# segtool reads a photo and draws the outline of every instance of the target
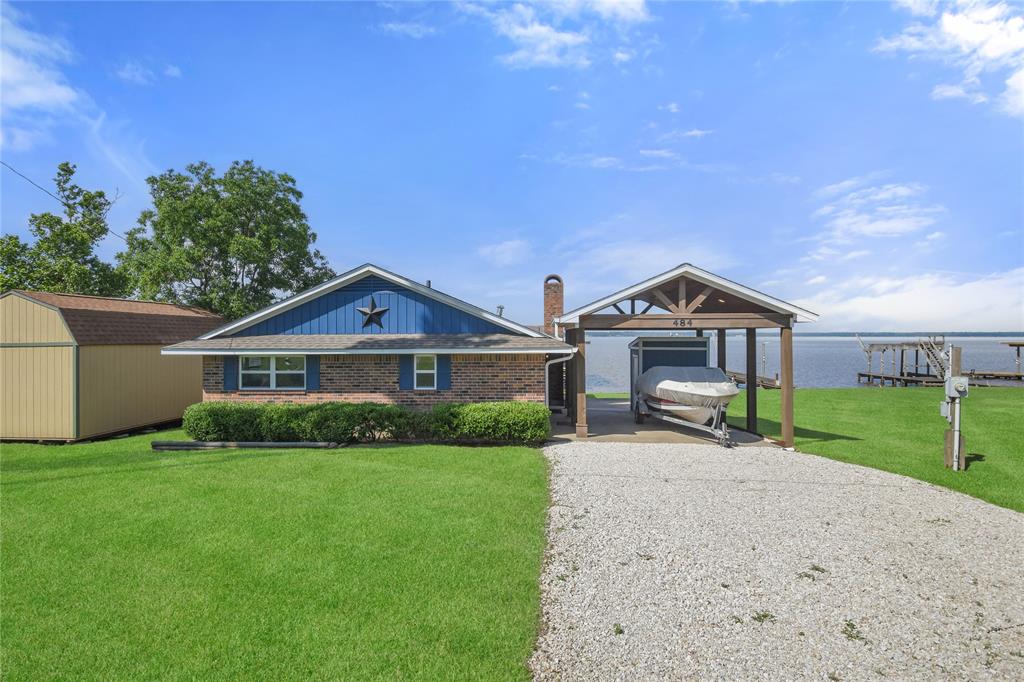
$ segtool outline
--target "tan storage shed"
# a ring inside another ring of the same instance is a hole
[[[203,310],[170,304],[88,296],[15,290],[0,295],[0,440],[79,440],[179,419],[185,407],[202,399],[202,357],[160,355],[161,347],[200,336],[224,323],[220,317]]]

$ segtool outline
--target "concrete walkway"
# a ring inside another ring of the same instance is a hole
[[[695,444],[715,442],[711,436],[698,430],[676,425],[650,418],[640,425],[636,424],[630,411],[628,399],[612,399],[588,397],[587,402],[588,427],[589,433],[588,442],[606,442]],[[575,430],[565,415],[554,417],[552,441],[561,442],[576,441]],[[766,444],[762,437],[737,429],[731,429],[732,437],[737,445]]]
[[[539,680],[736,679],[1013,679],[1024,678],[1024,515],[901,476],[775,448],[751,447],[728,450],[712,445],[575,442],[546,448],[552,467],[552,507],[548,525],[549,551],[542,577],[543,630],[530,665]]]

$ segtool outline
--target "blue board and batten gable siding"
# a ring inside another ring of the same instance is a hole
[[[480,334],[493,333],[516,334],[511,330],[375,276],[371,275],[308,301],[237,332],[234,336],[256,336],[280,334],[452,334],[465,333]],[[356,309],[369,306],[371,294],[378,308],[385,307],[390,308],[382,317],[383,328],[374,324],[363,327],[364,316]]]

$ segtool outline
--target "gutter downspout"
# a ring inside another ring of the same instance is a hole
[[[550,397],[549,392],[550,368],[553,364],[566,362],[574,357],[576,350],[574,347],[568,354],[563,357],[557,357],[545,362],[545,383],[544,404],[546,408],[550,409],[549,401]]]

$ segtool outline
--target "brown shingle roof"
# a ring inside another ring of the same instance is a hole
[[[172,344],[201,335],[223,324],[222,317],[205,310],[175,304],[81,295],[18,290],[18,294],[58,309],[77,343],[81,345],[158,344]]]
[[[172,352],[253,352],[260,351],[328,354],[337,353],[356,353],[379,354],[409,352],[414,350],[491,352],[498,353],[537,352],[568,353],[571,347],[551,337],[526,337],[519,334],[487,334],[309,334],[222,337],[205,340],[191,340],[176,344],[166,349]]]

